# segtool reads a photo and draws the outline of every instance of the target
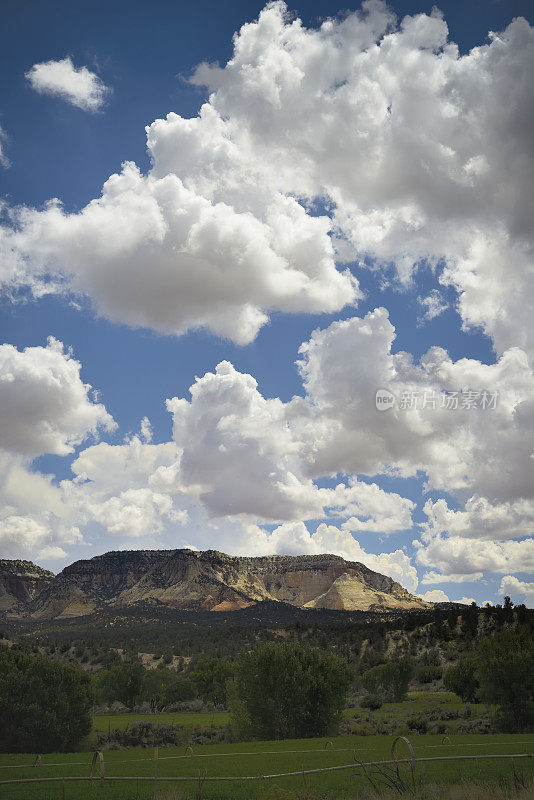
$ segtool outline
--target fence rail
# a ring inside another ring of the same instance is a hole
[[[487,754],[479,755],[475,754],[448,756],[438,756],[407,758],[397,758],[364,762],[358,761],[343,765],[295,771],[291,772],[255,775],[235,776],[157,776],[157,782],[196,782],[200,779],[204,782],[223,782],[265,780],[337,771],[370,767],[381,767],[392,766],[397,767],[403,764],[412,765],[419,763],[472,760],[503,759],[511,760],[534,757],[532,753],[519,753],[517,754]],[[155,776],[104,776],[102,773],[99,777],[92,774],[88,776],[42,777],[1,780],[0,785],[47,782],[99,781],[100,783],[114,781],[155,781]]]
[[[195,753],[190,745],[185,754],[170,756],[159,756],[159,760],[178,760],[194,758],[216,758],[221,757],[252,756],[320,753],[327,752],[353,752],[354,748],[325,748],[282,750],[243,751],[215,753]],[[417,745],[418,750],[426,749],[470,747],[489,747],[525,745],[530,745],[534,749],[534,739],[522,741],[473,742],[453,743],[449,741],[431,745]],[[21,769],[33,767],[54,767],[91,766],[91,761],[73,762],[69,761],[59,762],[44,762],[41,756],[37,756],[33,763],[0,765],[0,769]],[[155,758],[141,758],[137,759],[128,759],[114,760],[113,764],[153,762]],[[370,748],[358,748],[359,753],[370,752]],[[445,735],[443,739],[449,739]]]

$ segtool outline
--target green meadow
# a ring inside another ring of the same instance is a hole
[[[157,763],[154,749],[116,750],[104,752],[105,776],[130,776],[150,778],[146,781],[105,781],[102,787],[97,779],[93,788],[86,782],[44,783],[0,785],[0,797],[5,800],[80,800],[91,797],[113,800],[145,800],[156,796],[160,798],[193,798],[197,796],[199,777],[252,777],[247,781],[203,782],[200,797],[225,800],[255,800],[321,798],[325,800],[342,800],[366,795],[373,787],[360,766],[351,766],[347,769],[306,775],[301,771],[355,764],[355,760],[369,762],[389,759],[394,736],[339,736],[331,739],[307,739],[196,746],[191,752],[183,748],[159,748]],[[511,760],[512,755],[534,753],[534,736],[501,734],[452,736],[418,735],[410,737],[416,758],[429,758],[474,755],[480,758],[417,763],[415,770],[416,788],[435,784],[462,784],[470,781],[499,788],[527,785],[534,779],[534,757]],[[34,755],[0,755],[0,780],[23,778],[90,776],[91,752],[66,754],[48,754],[42,757],[42,765],[33,767]],[[367,767],[369,774],[379,791],[390,792],[392,788],[376,768]],[[400,768],[400,775],[406,786],[411,784],[410,770],[404,763]],[[400,759],[410,756],[406,743],[399,741],[397,754]],[[262,776],[295,771],[296,775],[271,779]],[[503,759],[482,759],[488,755],[510,756]],[[171,778],[188,777],[189,781],[162,781]],[[155,786],[154,777],[157,766],[159,784]]]
[[[131,713],[94,715],[93,720],[93,733],[106,733],[118,728],[125,728],[140,720],[147,720],[157,723],[173,724],[184,727],[207,728],[214,726],[221,727],[229,723],[229,714],[225,711],[204,713],[198,712],[182,712],[147,714]],[[388,720],[395,719],[401,721],[416,713],[428,713],[437,708],[459,711],[464,705],[455,693],[443,691],[414,691],[409,693],[404,701],[396,703],[386,703],[378,710],[370,713],[376,720]],[[368,717],[370,712],[366,709],[356,706],[344,710],[343,717],[348,720],[358,717]],[[471,704],[471,717],[476,718],[484,713],[486,707],[482,704]]]
[[[199,712],[184,712],[145,714],[134,713],[94,715],[93,720],[93,733],[107,733],[115,729],[128,727],[139,720],[149,720],[156,724],[161,723],[177,725],[183,727],[193,727],[208,728],[212,726],[225,726],[229,720],[229,713],[224,711],[203,713]]]

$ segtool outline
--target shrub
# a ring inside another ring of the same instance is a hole
[[[459,661],[447,670],[444,677],[444,685],[446,689],[455,693],[466,703],[474,702],[477,697],[477,692],[479,684],[477,676],[477,668],[478,666],[476,658],[466,658]]]
[[[440,680],[443,674],[443,670],[440,666],[429,664],[419,664],[416,670],[416,679],[421,683],[425,684]]]
[[[101,749],[121,749],[141,747],[146,748],[172,746],[182,746],[189,744],[221,743],[230,741],[229,731],[227,727],[213,726],[207,729],[193,728],[184,729],[183,727],[171,724],[157,723],[146,720],[141,720],[134,723],[129,727],[115,729],[108,733],[100,733],[97,739],[97,746]]]
[[[90,713],[92,697],[90,677],[77,666],[61,664],[41,656],[28,656],[0,645],[0,752],[48,752],[73,750],[90,731],[92,722]]]
[[[114,714],[120,714],[128,712],[128,707],[119,701],[114,701],[109,708],[109,711]]]
[[[428,729],[428,719],[424,713],[416,713],[407,718],[407,725],[410,730],[414,732],[419,734],[423,734],[427,733]]]
[[[122,663],[122,660],[119,654],[116,650],[107,650],[101,655],[100,662],[104,669],[109,669]]]
[[[480,684],[480,696],[483,701],[497,705],[496,726],[502,731],[515,733],[534,731],[534,635],[530,628],[525,627],[518,630],[504,630],[491,637],[480,642],[477,653],[478,657],[477,673]]]
[[[333,653],[288,642],[279,643],[269,642],[250,652],[242,654],[236,665],[235,678],[228,681],[228,705],[230,710],[233,728],[238,736],[275,739],[323,736],[333,731],[339,723],[352,676],[346,661]]]
[[[377,710],[381,708],[382,704],[382,699],[378,695],[368,694],[362,699],[361,704],[360,704],[362,708],[367,708],[371,710]]]
[[[486,734],[493,733],[494,730],[489,719],[484,717],[475,719],[462,721],[458,727],[458,734]]]
[[[361,682],[370,694],[379,695],[387,702],[398,702],[405,699],[410,680],[413,674],[413,663],[408,659],[397,659],[372,668],[366,671],[361,678]]]

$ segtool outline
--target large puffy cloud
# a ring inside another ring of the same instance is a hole
[[[441,581],[450,580],[451,576],[465,576],[466,579],[475,580],[483,573],[530,572],[534,571],[534,538],[501,542],[486,541],[482,543],[478,540],[467,539],[457,536],[439,536],[426,543],[416,541],[416,560],[419,566],[441,570]]]
[[[180,451],[174,443],[151,444],[148,420],[144,419],[141,426],[143,435],[135,435],[121,445],[110,445],[103,442],[81,451],[71,467],[75,477],[73,481],[62,481],[61,488],[63,495],[78,519],[85,525],[96,523],[109,533],[133,542],[140,537],[154,537],[165,529],[178,529],[189,519],[183,498],[176,505],[174,495],[180,495],[180,489],[176,481],[176,475],[179,470]]]
[[[65,550],[61,546],[48,544],[53,539],[48,525],[32,517],[25,517],[14,515],[1,517],[1,528],[0,543],[3,557],[12,558],[22,557],[55,558],[62,558],[66,556]],[[67,537],[62,535],[61,540],[63,544],[75,542],[80,534]]]
[[[244,25],[235,38],[233,56],[224,67],[203,64],[194,72],[193,83],[206,86],[211,94],[196,118],[185,119],[174,112],[146,128],[152,169],[143,177],[130,165],[107,182],[101,196],[76,215],[64,214],[57,205],[40,212],[19,212],[13,221],[18,233],[3,232],[12,259],[3,259],[6,282],[29,280],[37,292],[44,291],[39,275],[49,270],[67,278],[69,286],[90,296],[98,310],[112,319],[174,333],[201,326],[242,343],[252,340],[271,311],[333,311],[358,298],[355,282],[335,269],[333,244],[340,260],[396,266],[400,279],[407,282],[419,262],[431,263],[440,273],[440,280],[458,289],[460,311],[467,326],[481,326],[493,337],[499,353],[516,344],[532,352],[531,316],[533,239],[530,221],[533,209],[532,82],[527,79],[534,65],[534,31],[523,18],[515,19],[502,34],[492,34],[489,43],[460,56],[439,13],[419,14],[397,22],[384,3],[370,0],[358,11],[309,30],[288,15],[284,2],[269,3],[255,22]],[[329,217],[308,214],[308,204],[320,198]],[[98,252],[99,259],[85,259],[83,250]],[[431,298],[427,313],[434,314],[439,307]],[[58,290],[57,279],[46,290]]]
[[[338,20],[327,20],[316,31],[287,16],[285,4],[276,1],[265,8],[257,22],[243,26],[235,40],[234,55],[225,67],[203,65],[195,72],[194,81],[213,91],[196,124],[212,133],[204,146],[223,160],[254,160],[268,180],[307,197],[327,196],[333,205],[333,220],[347,257],[395,263],[401,280],[407,280],[417,262],[447,263],[441,279],[459,289],[461,312],[467,325],[481,325],[493,337],[500,352],[513,343],[532,348],[529,320],[533,246],[531,219],[534,207],[532,126],[533,88],[527,77],[534,65],[534,31],[523,18],[515,19],[502,34],[490,34],[490,42],[461,57],[456,46],[448,41],[448,27],[438,12],[407,17],[399,25],[383,3],[365,2],[361,10]],[[170,149],[168,140],[152,144],[156,159],[165,162]],[[203,180],[209,182],[209,158],[194,163]],[[167,123],[176,129],[174,118]]]
[[[81,364],[65,351],[61,343],[50,336],[46,347],[28,347],[21,352],[9,344],[0,345],[0,406],[2,410],[0,421],[0,449],[28,456],[34,456],[46,453],[65,455],[73,452],[74,446],[82,442],[90,434],[96,434],[99,429],[111,431],[116,425],[103,405],[95,401],[91,388],[80,379]]]
[[[534,531],[534,502],[530,499],[521,499],[511,502],[492,504],[485,498],[473,496],[469,498],[461,510],[451,510],[444,499],[426,502],[424,509],[428,520],[423,526],[423,537],[428,540],[445,532],[451,535],[477,539],[500,540],[513,539],[532,535]]]
[[[188,518],[185,499],[179,497],[175,503],[176,489],[173,482],[173,494],[169,493],[167,471],[173,474],[179,463],[179,451],[173,442],[153,446],[136,434],[123,444],[112,445],[102,442],[81,450],[72,465],[73,479],[55,482],[52,477],[33,470],[27,458],[0,451],[0,549],[7,555],[22,557],[61,558],[66,555],[62,548],[91,541],[100,530],[128,546],[136,547],[140,537],[154,546],[158,545],[157,536],[165,531],[178,532]]]
[[[433,348],[417,363],[406,353],[393,353],[394,330],[384,310],[379,308],[362,319],[355,317],[315,332],[302,347],[300,367],[308,397],[299,406],[301,414],[295,426],[299,428],[307,458],[308,474],[315,475],[342,470],[356,473],[395,472],[406,476],[425,473],[429,487],[455,494],[461,508],[452,510],[444,499],[425,503],[426,522],[421,529],[421,539],[416,542],[416,562],[429,571],[423,582],[478,580],[486,572],[515,572],[532,568],[534,517],[532,490],[534,483],[534,444],[532,420],[534,377],[525,353],[516,347],[504,352],[495,364],[487,365],[469,358],[453,362],[442,348]],[[376,411],[374,394],[378,388],[389,389],[397,399],[388,411]],[[478,392],[476,407],[462,407],[469,391]],[[496,397],[495,407],[482,407],[483,390]],[[403,403],[403,398],[415,397],[415,407]]]
[[[424,508],[428,520],[421,525],[421,539],[414,542],[417,562],[422,566],[431,569],[422,576],[422,583],[459,582],[478,580],[486,572],[518,572],[534,570],[534,506],[531,498],[522,498],[509,502],[492,504],[485,498],[473,496],[466,503],[463,509],[451,510],[445,500],[427,501]],[[504,468],[504,460],[500,466]]]
[[[187,511],[175,511],[172,499],[169,495],[155,492],[148,487],[143,489],[128,489],[103,501],[99,498],[84,498],[84,509],[90,513],[90,519],[102,525],[110,534],[120,534],[133,538],[144,536],[157,533],[163,529],[166,522],[182,524],[187,518]]]
[[[61,557],[66,554],[60,545],[80,542],[82,537],[77,525],[78,521],[62,490],[53,482],[52,477],[33,470],[30,461],[36,456],[44,454],[68,455],[89,436],[114,429],[116,424],[103,405],[97,401],[91,386],[82,382],[80,375],[81,365],[61,343],[50,337],[46,347],[28,347],[21,351],[8,344],[0,345],[0,548],[4,554],[18,556]]]
[[[221,362],[214,373],[207,373],[191,387],[191,400],[173,398],[166,403],[173,415],[175,440],[182,450],[180,462],[180,480],[188,493],[200,500],[211,516],[242,516],[257,520],[273,521],[320,518],[326,516],[350,518],[344,523],[345,529],[386,533],[411,528],[413,502],[395,493],[388,493],[375,484],[367,484],[352,478],[347,485],[341,483],[333,488],[318,488],[307,474],[308,467],[298,412],[299,404],[284,404],[278,399],[267,399],[262,396],[253,377],[239,372],[228,362]]]
[[[215,516],[246,514],[265,519],[284,519],[302,516],[318,516],[321,509],[311,479],[304,483],[299,479],[301,471],[299,445],[286,421],[286,407],[279,399],[265,399],[258,391],[254,377],[237,372],[229,362],[221,362],[214,373],[207,373],[191,387],[192,400],[173,398],[166,403],[173,415],[175,439],[183,449],[181,461],[181,478]]]
[[[534,376],[524,352],[516,348],[506,351],[495,364],[487,365],[473,359],[463,359],[453,362],[443,348],[431,348],[417,364],[408,353],[392,351],[395,332],[385,309],[377,309],[365,316],[333,323],[327,329],[315,331],[308,342],[301,345],[299,365],[307,395],[306,402],[293,401],[294,423],[306,448],[310,474],[318,475],[342,471],[373,474],[393,469],[406,476],[422,471],[428,475],[429,487],[456,492],[466,500],[475,493],[489,503],[517,501],[516,512],[525,521],[530,507],[520,499],[532,496],[534,471],[532,420]],[[375,396],[377,389],[388,389],[396,398],[393,408],[377,412]],[[472,408],[466,400],[469,391],[478,393]],[[486,501],[473,499],[470,508],[479,507]],[[483,394],[486,390],[488,402],[483,408]],[[498,523],[498,514],[494,513],[494,528]]]
[[[5,557],[40,558],[61,558],[67,556],[63,546],[74,545],[82,541],[82,534],[77,526],[75,517],[61,490],[53,481],[51,476],[32,470],[27,458],[0,450],[0,551]]]
[[[371,532],[386,534],[410,529],[413,523],[412,518],[412,513],[415,507],[414,502],[394,492],[388,492],[381,488],[375,483],[368,484],[351,476],[347,485],[339,484],[333,489],[324,488],[319,490],[320,499],[329,516],[349,517],[342,523],[343,530],[358,532]]]
[[[57,95],[73,105],[84,110],[94,112],[100,110],[109,94],[110,90],[97,75],[85,67],[75,67],[70,56],[56,61],[52,60],[35,64],[27,71],[25,76],[34,90],[42,94]]]
[[[335,269],[333,248],[328,234],[329,222],[325,217],[310,217],[294,199],[276,194],[260,219],[248,210],[238,211],[226,202],[215,203],[188,187],[173,172],[162,177],[142,176],[134,164],[127,163],[120,174],[112,176],[104,185],[102,196],[76,214],[66,214],[58,202],[51,202],[45,210],[19,209],[14,216],[16,229],[4,232],[5,272],[21,282],[26,271],[32,271],[40,292],[48,270],[65,278],[73,289],[88,294],[99,311],[114,320],[178,335],[194,327],[206,327],[243,345],[253,339],[266,320],[268,309],[315,312],[338,310],[358,297],[354,278]]]
[[[430,571],[424,582],[475,580],[485,572],[520,571],[532,558],[534,519],[534,443],[532,420],[534,376],[525,353],[516,347],[504,352],[495,364],[488,365],[469,358],[453,362],[443,348],[432,348],[416,363],[408,353],[393,353],[394,330],[384,309],[377,309],[362,319],[355,317],[316,331],[301,348],[300,368],[307,394],[305,400],[291,402],[293,427],[299,432],[308,475],[314,476],[341,471],[372,474],[392,471],[403,476],[426,474],[428,488],[455,494],[459,509],[451,508],[445,499],[427,502],[424,508],[427,518],[416,544],[417,562]],[[388,389],[396,399],[388,411],[378,411],[375,406],[375,390]],[[468,400],[475,397],[472,408]]]

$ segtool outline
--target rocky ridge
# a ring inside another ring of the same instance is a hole
[[[29,603],[53,580],[55,574],[36,565],[32,561],[0,559],[0,611],[14,610],[20,607],[24,608]]]
[[[29,592],[23,607],[26,614],[43,619],[80,617],[104,609],[125,609],[141,603],[181,610],[225,612],[245,608],[263,601],[275,601],[306,609],[381,611],[424,608],[430,605],[412,595],[394,580],[371,570],[359,562],[349,562],[336,555],[270,556],[248,557],[231,556],[212,550],[202,552],[183,549],[177,550],[112,551],[88,560],[77,561],[43,582],[39,591]]]
[[[429,604],[406,591],[399,583],[357,562],[347,561],[336,555],[230,557],[213,549],[202,552],[191,550],[134,550],[111,552],[72,564],[55,576],[29,562],[0,562],[20,566],[4,567],[3,610],[39,619],[60,619],[81,617],[102,610],[125,609],[141,604],[191,611],[231,611],[248,607],[263,601],[275,601],[306,609],[324,609],[344,611],[385,611],[399,609],[427,608]]]

